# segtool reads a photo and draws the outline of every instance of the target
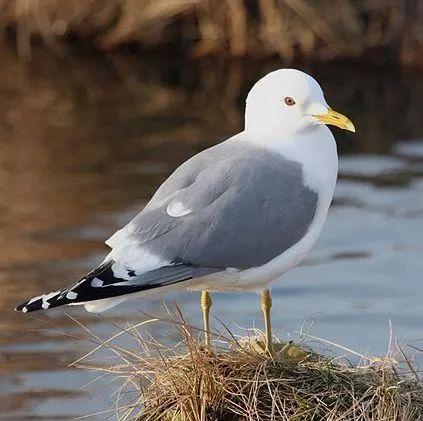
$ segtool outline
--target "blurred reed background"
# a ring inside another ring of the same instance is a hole
[[[65,285],[96,265],[108,250],[103,241],[130,219],[178,164],[201,150],[242,129],[245,97],[252,84],[268,71],[291,65],[313,74],[323,87],[329,104],[352,118],[358,130],[354,137],[340,131],[335,132],[341,157],[338,187],[325,231],[310,260],[274,285],[274,330],[286,338],[318,310],[317,334],[362,352],[384,353],[389,318],[401,338],[421,339],[423,184],[423,48],[423,1],[414,0],[0,0],[0,292],[0,418],[19,420],[60,420],[110,408],[110,394],[103,391],[106,382],[99,382],[75,393],[94,376],[64,367],[85,352],[89,344],[66,335],[81,334],[62,309],[53,310],[39,319],[12,312],[19,301]],[[98,317],[74,307],[65,309],[105,338],[115,331],[113,323],[137,322],[143,317],[139,310],[162,316],[164,312],[161,298],[135,301]],[[214,301],[214,313],[235,329],[262,323],[254,294],[219,294]],[[176,299],[195,326],[201,323],[196,295],[183,293],[165,299]],[[166,329],[154,328],[153,335],[166,335]]]
[[[170,50],[192,56],[202,56],[212,54],[241,57],[267,57],[278,56],[288,63],[297,60],[317,59],[322,60],[350,57],[376,61],[396,61],[409,65],[423,65],[423,3],[419,0],[181,0],[0,0],[0,24],[6,34],[16,39],[17,50],[21,58],[27,60],[31,57],[31,44],[38,39],[56,51],[61,51],[71,40],[82,40],[101,50],[115,50],[127,44],[149,50]]]

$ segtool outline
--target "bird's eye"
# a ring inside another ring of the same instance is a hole
[[[295,102],[293,98],[289,97],[285,97],[284,101],[287,106],[291,106],[295,105]]]

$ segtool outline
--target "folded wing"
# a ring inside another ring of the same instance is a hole
[[[29,311],[54,307],[65,304],[85,303],[98,300],[103,300],[167,286],[230,268],[245,269],[262,265],[289,249],[304,236],[313,219],[317,205],[317,193],[304,186],[301,165],[285,159],[279,154],[245,143],[228,141],[204,151],[187,161],[173,173],[159,189],[147,206],[126,226],[115,234],[106,242],[112,249],[103,264],[69,288],[33,298],[18,306],[16,310]]]

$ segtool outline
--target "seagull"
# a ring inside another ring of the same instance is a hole
[[[279,69],[264,76],[251,89],[246,100],[244,131],[195,155],[179,166],[159,188],[145,207],[125,226],[105,242],[112,249],[100,265],[69,287],[35,297],[17,306],[16,310],[24,313],[67,305],[83,305],[89,312],[102,312],[131,298],[142,297],[154,292],[165,293],[178,289],[201,290],[201,306],[203,317],[206,347],[211,348],[209,315],[212,303],[210,292],[219,291],[254,290],[261,293],[261,304],[265,325],[265,349],[272,355],[272,339],[270,313],[272,303],[269,285],[303,260],[314,245],[322,231],[333,195],[337,177],[338,163],[336,142],[327,124],[355,132],[354,124],[345,116],[331,109],[325,99],[322,89],[313,77],[297,69]]]

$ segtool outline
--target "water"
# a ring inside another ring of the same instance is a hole
[[[101,381],[84,387],[97,374],[65,367],[91,348],[87,340],[77,341],[72,335],[84,336],[83,329],[65,314],[71,315],[106,339],[127,321],[138,322],[144,318],[139,309],[156,316],[165,314],[162,297],[129,303],[97,317],[74,308],[56,309],[46,314],[24,315],[12,312],[14,305],[27,297],[62,287],[99,262],[106,251],[103,241],[131,218],[178,163],[242,127],[243,99],[252,82],[260,75],[281,65],[277,62],[263,63],[206,61],[198,63],[128,56],[72,56],[59,60],[40,50],[29,69],[17,62],[11,54],[3,53],[0,70],[0,209],[0,418],[6,420],[60,420],[108,409],[114,401],[110,381]],[[308,260],[273,286],[273,329],[282,337],[294,339],[304,323],[311,326],[312,334],[364,353],[385,354],[391,325],[399,342],[418,345],[422,338],[421,317],[423,258],[423,123],[421,119],[423,79],[416,74],[389,69],[358,68],[345,64],[306,67],[322,82],[332,107],[350,116],[357,128],[356,136],[336,130],[341,156],[339,184],[324,233]],[[213,312],[236,332],[262,323],[257,296],[253,293],[215,294]],[[167,297],[168,303],[175,299],[193,324],[201,325],[197,294],[180,293]],[[157,336],[168,335],[161,323],[149,329]],[[97,363],[111,361],[99,355]],[[104,414],[91,417],[102,421]]]

